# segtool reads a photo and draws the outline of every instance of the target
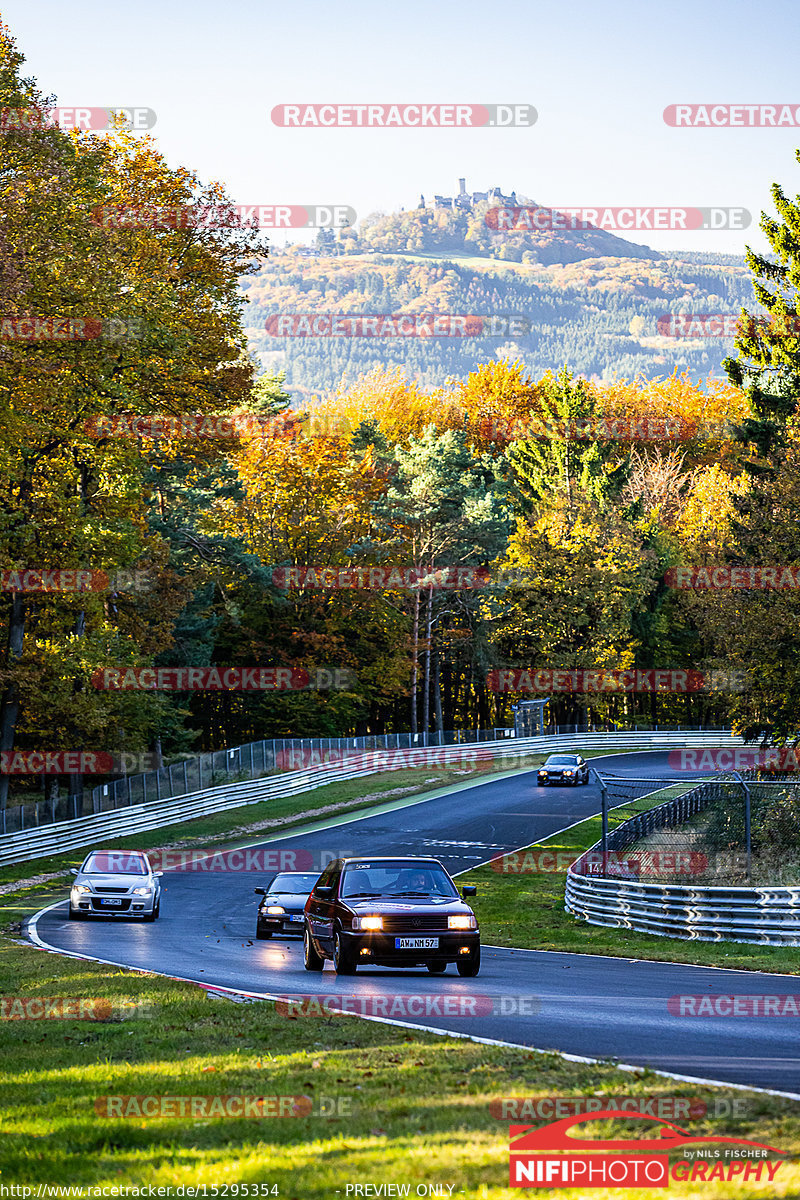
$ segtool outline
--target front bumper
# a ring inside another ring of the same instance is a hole
[[[302,936],[304,927],[303,913],[291,914],[267,916],[257,916],[257,927],[259,931],[274,933],[282,933],[292,935]],[[293,915],[299,916],[299,920],[290,920]]]
[[[157,893],[147,896],[136,896],[126,895],[113,897],[94,894],[82,894],[70,897],[70,906],[73,911],[80,912],[99,917],[132,917],[149,915],[153,913],[157,900]],[[108,900],[120,901],[114,904],[102,903]]]
[[[430,961],[440,961],[455,962],[469,957],[480,945],[480,930],[456,930],[438,931],[408,930],[400,933],[356,932],[342,930],[341,936],[346,947],[356,962],[412,966]],[[435,947],[397,948],[396,938],[435,939],[438,943]]]

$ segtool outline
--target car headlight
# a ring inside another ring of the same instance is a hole
[[[357,917],[353,919],[353,928],[368,931],[379,931],[383,929],[383,920],[381,916],[365,916],[363,917]]]
[[[477,924],[475,916],[471,914],[469,915],[452,915],[448,917],[448,928],[460,930],[477,929]]]
[[[72,890],[77,895],[91,894],[91,889],[88,885],[82,884],[74,884]]]
[[[574,770],[568,769],[564,771],[564,774],[568,776],[574,774]]]
[[[269,915],[279,915],[285,913],[285,908],[281,906],[275,905],[271,905],[266,908],[266,913]]]
[[[153,889],[152,885],[143,886],[137,887],[133,889],[133,894],[141,896],[149,896],[153,893]]]
[[[547,770],[543,768],[539,770],[538,774],[541,775],[545,775],[547,774]]]

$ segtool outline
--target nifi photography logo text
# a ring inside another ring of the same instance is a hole
[[[583,1137],[570,1134],[571,1127],[597,1121],[631,1121],[631,1112],[609,1109],[590,1114],[576,1114],[542,1126],[510,1125],[509,1184],[518,1188],[565,1188],[600,1189],[635,1187],[669,1187],[671,1182],[737,1181],[746,1184],[771,1183],[783,1164],[770,1158],[785,1153],[768,1145],[743,1139],[693,1134],[663,1119],[638,1114],[636,1119],[650,1122],[658,1127],[657,1136],[611,1138]]]

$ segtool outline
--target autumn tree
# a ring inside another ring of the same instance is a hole
[[[87,566],[113,573],[142,559],[161,564],[161,543],[147,531],[146,448],[130,439],[97,435],[97,419],[122,413],[228,411],[248,395],[254,369],[246,355],[237,282],[256,243],[252,232],[108,219],[123,208],[137,212],[225,203],[219,187],[202,188],[192,172],[169,169],[150,143],[117,130],[105,139],[60,129],[32,119],[6,125],[0,137],[0,284],[7,323],[0,345],[0,440],[5,468],[0,527],[0,549],[5,566]],[[17,591],[4,602],[7,630],[0,708],[0,749],[13,747],[21,715],[30,714],[30,732],[48,730],[72,748],[102,729],[133,731],[138,738],[158,724],[159,704],[151,698],[96,693],[88,681],[97,667],[152,661],[151,634],[163,645],[169,637],[169,617],[181,603],[164,595],[141,600],[142,621],[122,619],[118,594],[33,596]],[[0,36],[0,111],[42,115],[47,101],[18,73],[22,59],[5,29]],[[15,336],[27,321],[73,321],[70,338]],[[49,705],[61,705],[62,719],[41,720]],[[0,798],[7,798],[7,777],[0,777]],[[61,686],[52,688],[52,673],[59,675]],[[138,597],[122,604],[135,609]]]
[[[412,602],[412,665],[410,717],[412,734],[418,731],[419,656],[424,645],[422,729],[429,729],[431,686],[433,681],[437,728],[442,729],[442,710],[440,694],[439,652],[434,642],[435,631],[456,608],[477,603],[464,593],[455,602],[447,591],[439,592],[434,573],[438,567],[485,566],[503,553],[511,524],[506,482],[501,463],[486,453],[478,454],[470,449],[465,433],[450,430],[439,434],[431,424],[419,437],[412,436],[394,447],[392,475],[385,496],[375,507],[377,526],[375,538],[384,561],[413,566],[421,575],[430,574],[430,584],[415,591]]]
[[[790,200],[779,183],[773,183],[771,193],[778,217],[762,214],[760,227],[771,249],[771,255],[760,254],[747,246],[746,260],[752,274],[754,294],[767,316],[749,314],[743,309],[739,333],[735,342],[736,356],[725,359],[724,366],[731,382],[745,391],[752,405],[753,415],[741,423],[738,440],[753,447],[754,455],[748,467],[755,475],[770,467],[767,461],[783,444],[783,426],[796,411],[800,394],[800,272],[800,195]],[[799,149],[794,156],[800,164]]]

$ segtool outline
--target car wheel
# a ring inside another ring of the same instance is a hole
[[[318,972],[323,970],[324,961],[322,957],[318,955],[311,940],[310,934],[308,928],[304,932],[304,966],[307,971],[313,971]]]
[[[333,959],[334,966],[336,973],[346,975],[355,974],[357,966],[350,954],[346,949],[342,941],[341,932],[337,931],[334,936]]]
[[[457,960],[457,967],[459,975],[465,977],[474,977],[479,974],[480,966],[480,946],[467,957],[469,958]]]
[[[265,930],[257,926],[256,935],[257,940],[266,940],[272,938],[272,931]]]
[[[68,920],[82,920],[86,919],[87,914],[79,910],[74,909],[70,905],[68,912]]]
[[[432,974],[444,974],[447,968],[447,964],[438,962],[428,962],[426,965],[428,971]]]

